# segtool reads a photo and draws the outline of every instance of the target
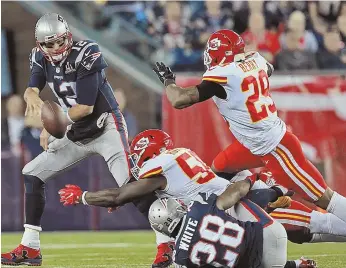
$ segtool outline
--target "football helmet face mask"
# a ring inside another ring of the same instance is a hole
[[[72,34],[67,23],[62,16],[55,13],[48,13],[43,16],[37,21],[35,29],[35,34],[36,44],[47,60],[53,62],[58,62],[64,60],[69,54],[71,50],[73,42],[72,38]]]
[[[151,130],[146,130],[138,134],[133,140],[130,147],[130,160],[133,166],[130,170],[135,178],[138,178],[138,173],[144,162],[156,156],[169,149],[173,149],[173,142],[170,136],[165,132],[161,130],[157,129],[149,129]]]
[[[178,200],[174,198],[165,198],[159,199],[153,202],[149,209],[148,218],[151,225],[155,230],[168,236],[171,237],[173,232],[184,216],[187,212],[187,207],[183,203]]]
[[[241,36],[231,30],[223,29],[213,33],[208,40],[204,54],[204,64],[208,69],[215,66],[219,65],[228,64],[237,61],[244,60],[245,56],[244,52],[245,44]]]

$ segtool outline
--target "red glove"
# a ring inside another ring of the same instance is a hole
[[[64,206],[71,205],[75,205],[81,203],[79,200],[83,193],[82,189],[78,186],[69,184],[64,186],[66,187],[58,191],[58,193],[60,196],[60,202],[63,203]]]

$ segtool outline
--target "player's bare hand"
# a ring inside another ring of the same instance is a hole
[[[156,66],[153,69],[153,70],[157,75],[161,82],[167,87],[166,80],[169,80],[175,82],[175,75],[170,68],[166,66],[163,62],[159,63],[160,62],[156,62]]]
[[[41,114],[41,108],[43,104],[43,102],[40,97],[36,94],[31,94],[26,98],[27,108],[26,106],[25,116],[40,116]]]
[[[65,187],[59,190],[58,193],[60,196],[60,202],[65,206],[71,205],[75,205],[80,203],[80,199],[83,193],[82,189],[78,186],[76,185],[67,184]]]
[[[48,133],[46,129],[43,129],[40,135],[40,146],[45,150],[49,149],[48,148],[48,140],[51,135]]]

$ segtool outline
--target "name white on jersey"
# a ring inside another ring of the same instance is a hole
[[[217,82],[223,86],[227,94],[227,98],[224,100],[214,96],[213,99],[218,108],[220,113],[228,123],[231,131],[238,141],[251,151],[254,155],[264,155],[274,150],[281,140],[286,131],[286,125],[277,115],[276,107],[269,93],[269,80],[267,74],[268,67],[267,62],[259,53],[255,52],[248,55],[245,61],[233,63],[223,66],[217,66],[206,71],[203,76],[203,80]]]
[[[156,191],[159,197],[172,197],[180,199],[187,203],[194,199],[199,193],[203,193],[210,192],[219,195],[226,189],[229,184],[227,180],[217,176],[215,174],[193,151],[183,148],[176,148],[178,149],[169,150],[152,159],[145,162],[139,173],[139,179],[143,179],[160,174],[162,174],[167,180],[167,185],[165,189],[160,191]]]

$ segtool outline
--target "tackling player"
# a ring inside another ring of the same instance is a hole
[[[204,63],[208,69],[203,76],[203,80],[199,85],[183,88],[176,85],[174,73],[162,63],[156,63],[154,70],[165,87],[168,100],[178,110],[206,100],[212,98],[237,141],[217,155],[213,162],[212,168],[215,172],[232,173],[247,169],[263,166],[267,167],[280,184],[292,190],[307,200],[312,202],[343,220],[346,225],[346,198],[329,188],[320,173],[304,155],[298,138],[286,129],[286,125],[277,115],[277,110],[269,92],[269,77],[273,73],[273,68],[258,52],[244,53],[245,42],[238,34],[230,30],[220,30],[210,35],[204,54]]]
[[[188,149],[182,148],[174,148],[172,140],[168,134],[160,130],[146,130],[135,137],[131,145],[131,155],[136,165],[132,172],[137,175],[138,181],[126,184],[119,188],[107,189],[96,192],[92,192],[84,191],[79,187],[75,185],[67,185],[59,191],[60,197],[60,201],[65,205],[71,205],[80,204],[114,208],[148,195],[155,191],[159,197],[174,197],[188,203],[197,196],[200,192],[204,193],[209,192],[219,195],[225,191],[229,184],[229,181],[217,176],[195,153]],[[246,201],[246,203],[238,205],[230,212],[238,218],[242,220],[249,220],[256,221],[265,215],[267,220],[271,218],[262,209],[250,201]],[[256,180],[258,176],[252,176],[250,172],[241,172],[234,177],[234,179],[251,181],[252,185]],[[161,262],[160,266],[154,263],[152,267],[168,267],[172,261],[171,255],[167,253],[167,257],[166,262]],[[315,267],[313,266],[302,266],[311,263],[307,260],[299,260],[294,268]],[[157,243],[163,244],[162,240]]]
[[[74,41],[68,25],[62,16],[51,12],[41,17],[36,24],[35,31],[36,47],[31,50],[30,61],[31,74],[24,98],[27,104],[26,116],[40,115],[41,107],[43,103],[39,94],[47,83],[57,98],[60,104],[66,111],[66,115],[71,124],[63,139],[54,139],[44,128],[41,133],[40,144],[46,150],[26,165],[22,170],[25,186],[25,231],[20,245],[12,251],[1,255],[1,263],[8,265],[20,265],[24,264],[38,266],[42,264],[39,234],[41,230],[41,219],[45,205],[45,184],[51,178],[76,164],[83,159],[95,153],[103,156],[108,165],[109,169],[119,186],[125,184],[129,178],[130,170],[128,163],[128,148],[126,124],[120,111],[111,86],[107,80],[104,70],[107,66],[97,43],[88,40]]]
[[[272,220],[266,213],[258,214],[261,218],[261,222],[244,222],[237,220],[223,211],[232,207],[249,192],[250,184],[247,180],[230,185],[224,193],[219,196],[208,193],[201,194],[187,207],[176,199],[172,198],[156,200],[149,209],[149,221],[156,230],[175,238],[175,247],[174,262],[181,267],[250,267],[254,268],[291,267],[296,267],[295,262],[286,264],[287,252],[287,238],[286,233],[282,225]],[[253,204],[243,201],[245,206]]]

